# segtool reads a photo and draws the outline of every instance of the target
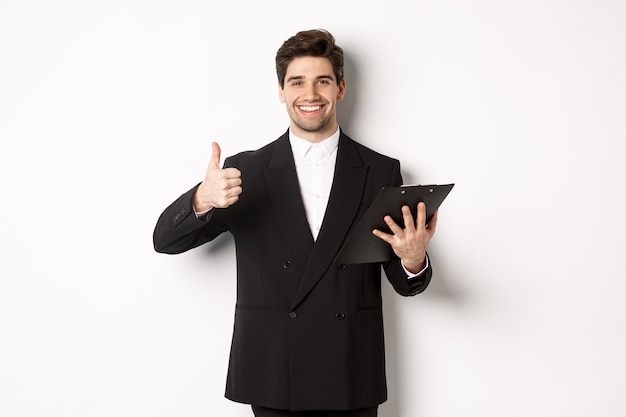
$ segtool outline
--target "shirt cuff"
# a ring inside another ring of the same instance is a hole
[[[426,256],[425,263],[425,267],[420,271],[417,273],[412,273],[407,270],[402,262],[401,263],[402,267],[407,275],[407,279],[411,279],[416,277],[420,275],[426,271],[428,269],[429,265],[429,258],[427,254]]]
[[[195,216],[199,219],[200,219],[206,216],[207,213],[213,209],[213,207],[211,207],[207,210],[199,212],[197,212],[193,206],[192,204],[192,206]]]

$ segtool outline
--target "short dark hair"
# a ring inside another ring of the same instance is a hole
[[[277,75],[281,88],[284,88],[285,75],[289,64],[294,58],[307,56],[314,57],[322,57],[327,58],[331,62],[338,85],[344,77],[343,70],[344,61],[342,48],[335,44],[335,39],[331,33],[322,29],[316,29],[299,32],[284,42],[277,52],[276,57],[276,67]]]

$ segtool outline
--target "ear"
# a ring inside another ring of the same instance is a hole
[[[281,83],[278,83],[279,97],[281,103],[285,103],[286,101],[285,96],[284,98],[284,93],[283,89],[280,84]]]
[[[341,80],[338,86],[338,90],[337,99],[338,101],[342,100],[345,94],[346,88],[346,82],[345,78]]]

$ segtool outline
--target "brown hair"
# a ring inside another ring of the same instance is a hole
[[[294,58],[306,56],[317,57],[325,57],[331,62],[338,85],[343,78],[343,50],[335,44],[335,40],[332,34],[325,30],[315,30],[301,31],[284,42],[277,52],[276,59],[276,67],[277,75],[281,88],[284,88],[285,75],[289,64]]]

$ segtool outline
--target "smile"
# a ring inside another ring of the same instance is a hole
[[[320,105],[317,105],[313,106],[298,106],[299,109],[304,112],[313,112],[318,111],[323,107]]]

